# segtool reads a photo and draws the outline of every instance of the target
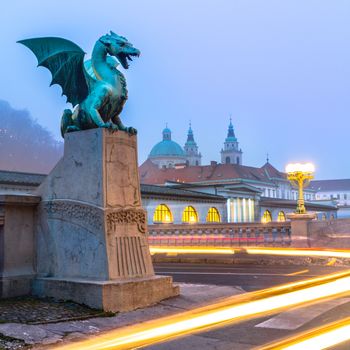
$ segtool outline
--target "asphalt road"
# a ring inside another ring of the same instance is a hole
[[[273,266],[269,265],[265,266],[259,265],[215,265],[172,263],[154,264],[156,273],[162,275],[168,275],[172,276],[175,282],[197,283],[233,286],[238,286],[247,291],[251,291],[271,287],[275,285],[293,282],[299,280],[327,274],[345,269],[344,267],[321,266],[299,266],[283,265]]]
[[[241,350],[256,349],[273,341],[294,335],[301,332],[350,316],[350,297],[337,301],[327,301],[309,306],[304,308],[294,309],[291,319],[288,321],[288,313],[276,314],[239,323],[233,324],[206,332],[193,335],[149,347],[146,350],[163,350],[194,349]],[[346,269],[341,267],[323,266],[293,266],[231,265],[196,265],[179,263],[155,264],[156,274],[168,275],[172,276],[175,282],[180,282],[237,286],[248,292],[290,282],[327,274]],[[314,314],[317,315],[293,329],[288,329],[289,321],[293,323],[298,316],[303,317],[308,314],[314,312],[315,308],[322,311]],[[350,341],[332,348],[334,350],[350,350]],[[267,321],[276,323],[276,328],[260,326]],[[281,323],[285,322],[287,328],[281,327],[277,317],[282,317]],[[327,303],[335,303],[331,308],[327,307]]]

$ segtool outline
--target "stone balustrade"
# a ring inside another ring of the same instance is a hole
[[[196,246],[200,245],[207,246],[291,246],[291,224],[288,220],[287,222],[274,222],[265,224],[259,223],[226,223],[204,224],[161,224],[148,226],[149,236],[149,243],[152,247],[161,245],[168,246]]]

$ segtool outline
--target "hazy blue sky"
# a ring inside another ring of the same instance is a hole
[[[130,98],[122,114],[123,123],[139,128],[139,159],[144,161],[152,146],[159,141],[166,121],[173,132],[173,138],[183,146],[190,119],[204,162],[219,160],[219,153],[226,134],[230,113],[243,153],[243,161],[245,165],[262,166],[268,151],[270,162],[281,170],[288,161],[313,161],[316,165],[318,178],[350,178],[349,142],[350,138],[350,1],[264,0],[218,0],[206,1],[202,0],[76,1],[33,1],[3,0],[0,15],[0,99],[8,100],[15,108],[26,109],[58,138],[61,113],[67,106],[58,86],[49,88],[50,74],[45,68],[36,68],[36,59],[28,49],[15,42],[20,39],[42,36],[61,36],[77,43],[90,55],[95,41],[110,29],[127,37],[142,53],[126,73]]]

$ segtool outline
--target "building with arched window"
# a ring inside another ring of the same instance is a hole
[[[278,214],[277,220],[278,222],[282,222],[286,221],[286,217],[284,211],[280,211]]]
[[[211,207],[208,212],[206,219],[206,222],[221,222],[220,214],[217,208],[213,207]]]
[[[201,165],[201,157],[190,125],[184,149],[178,143],[172,140],[171,130],[167,127],[163,130],[163,140],[154,145],[147,160],[139,167],[139,177],[141,184],[141,194],[143,206],[147,211],[148,224],[179,224],[183,222],[183,213],[186,207],[190,206],[196,209],[198,223],[217,222],[219,217],[220,222],[238,223],[243,222],[260,222],[266,210],[270,212],[272,222],[282,220],[282,212],[286,214],[295,210],[297,197],[297,190],[291,186],[285,173],[281,172],[271,165],[268,158],[264,165],[260,167],[247,166],[242,164],[242,152],[239,146],[231,119],[221,155],[221,163],[213,161],[206,165]],[[0,190],[7,192],[16,191],[24,191],[30,194],[45,179],[46,175],[31,174],[0,171]],[[325,218],[337,217],[337,206],[331,201],[315,201],[315,195],[318,190],[328,190],[327,184],[314,182],[304,190],[307,210],[315,212],[320,220],[325,213]],[[341,180],[328,184],[343,190],[350,187],[350,180]],[[213,207],[217,209],[219,215],[208,211]],[[335,195],[345,200],[347,193]]]
[[[207,222],[207,217],[211,208],[215,208],[219,217],[226,222],[226,198],[222,196],[175,188],[174,187],[149,185],[141,184],[142,204],[147,211],[149,224],[179,224],[183,223],[183,219],[184,212],[187,207],[193,207],[197,214],[197,223],[203,223]],[[168,221],[167,215],[171,217],[171,221]]]
[[[161,204],[157,206],[154,212],[153,218],[153,222],[156,223],[169,223],[173,222],[173,217],[171,212],[167,205],[163,204]]]
[[[184,209],[182,217],[182,222],[185,223],[197,223],[198,221],[198,215],[196,209],[192,206],[188,206]]]
[[[261,222],[264,223],[268,223],[272,221],[272,219],[271,212],[269,210],[265,210],[261,219]]]
[[[207,165],[201,165],[201,156],[194,138],[192,129],[190,124],[187,136],[187,140],[183,149],[176,142],[171,140],[171,132],[169,128],[163,129],[163,141],[154,146],[148,158],[139,168],[141,184],[157,185],[169,188],[209,194],[226,198],[225,216],[220,215],[221,222],[259,222],[267,209],[270,213],[272,221],[280,221],[287,218],[279,212],[287,213],[296,210],[297,190],[291,186],[285,173],[279,171],[271,165],[268,158],[264,165],[260,167],[247,166],[242,164],[242,153],[230,118],[227,135],[224,142],[224,146],[220,153],[221,163],[214,161]],[[314,203],[315,191],[312,187],[304,190],[307,210],[317,212],[319,216],[323,212],[333,213],[336,217],[337,208],[331,203]],[[201,211],[198,222],[208,222]],[[193,201],[193,206],[197,208],[197,204]],[[174,218],[174,222],[178,222],[178,219]]]

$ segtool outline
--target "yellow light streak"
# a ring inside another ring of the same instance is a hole
[[[161,247],[163,246],[156,247],[154,246],[149,248],[152,255],[155,254],[159,253],[186,254],[208,254],[206,253],[215,254],[231,254],[231,255],[235,253],[235,250],[231,248],[227,247],[212,247],[209,249],[206,247]]]
[[[220,302],[179,314],[112,331],[93,339],[56,348],[59,349],[82,350],[103,349],[129,349],[148,345],[220,326],[278,312],[291,307],[304,305],[327,298],[337,297],[350,292],[350,271],[333,274],[288,284],[225,299]]]
[[[276,248],[245,248],[245,251],[249,254],[270,255],[293,256],[304,256],[327,257],[350,258],[350,250],[324,250],[308,249]]]
[[[269,344],[259,348],[261,350],[306,350],[317,350],[326,349],[332,346],[334,346],[350,339],[350,318],[345,318],[345,319],[320,327],[303,332],[289,338]]]
[[[310,270],[306,269],[304,270],[303,270],[287,274],[285,275],[288,276],[293,276],[309,272],[309,271]]]
[[[250,254],[263,255],[297,256],[331,257],[340,258],[350,258],[350,250],[345,250],[333,249],[333,250],[301,248],[296,249],[290,248],[271,248],[249,247],[214,247],[206,246],[208,247],[194,246],[181,247],[173,246],[150,246],[150,250],[151,254],[168,253],[168,252],[180,254],[232,254],[241,252]]]

